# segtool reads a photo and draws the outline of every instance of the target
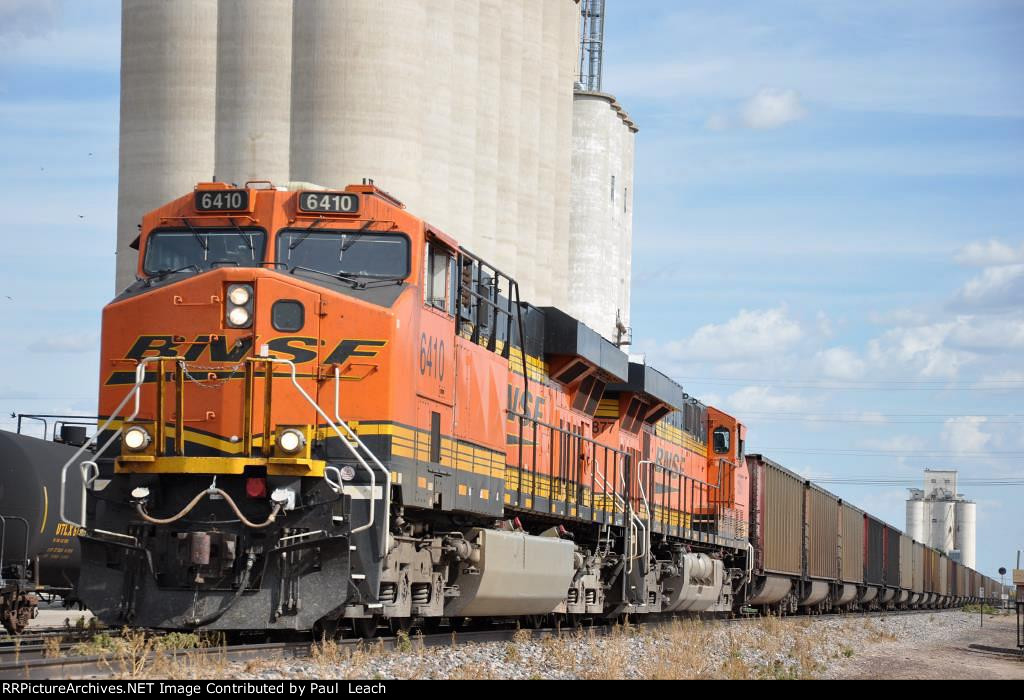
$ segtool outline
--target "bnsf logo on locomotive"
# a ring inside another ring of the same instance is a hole
[[[205,360],[216,363],[240,363],[250,354],[254,339],[250,336],[239,339],[229,347],[226,337],[213,335],[200,335],[193,341],[186,341],[182,336],[164,335],[144,335],[139,337],[125,355],[123,359],[139,361],[147,357],[182,357],[187,362]],[[290,336],[274,338],[266,343],[268,350],[277,357],[290,360],[297,365],[312,363],[319,359],[319,348],[327,343],[314,338]],[[323,365],[341,365],[353,358],[376,358],[389,341],[368,339],[345,339],[338,342],[331,353],[322,361]],[[114,371],[107,381],[107,385],[133,384],[135,380],[135,371]]]

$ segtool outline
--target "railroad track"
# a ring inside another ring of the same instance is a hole
[[[48,659],[44,655],[54,653],[52,642],[49,648],[34,645],[23,648],[19,657],[13,646],[8,650],[0,649],[0,680],[56,680],[131,675],[133,669],[152,660],[152,655],[147,658],[134,657],[131,653],[87,656],[64,656],[77,642],[60,642],[60,656]],[[480,630],[461,630],[427,634],[417,634],[403,638],[388,636],[371,639],[342,639],[335,642],[340,648],[355,649],[362,645],[383,645],[384,649],[446,647],[509,641],[523,638],[524,633],[530,639],[541,639],[559,636],[570,636],[582,630],[598,635],[610,634],[616,627],[610,624],[579,627],[520,629],[513,626]],[[246,644],[155,652],[173,657],[210,657],[228,663],[251,660],[307,658],[312,654],[314,643],[309,641]],[[822,620],[836,618],[875,618],[942,613],[952,611],[927,609],[883,612],[830,613],[815,615],[797,615],[787,619]],[[655,628],[683,618],[670,617],[635,622],[637,628]],[[743,624],[764,619],[756,615],[708,620],[732,624]]]

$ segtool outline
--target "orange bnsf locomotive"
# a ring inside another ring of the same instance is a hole
[[[663,374],[638,362],[557,308],[535,308],[519,298],[517,284],[369,182],[340,191],[210,183],[146,215],[140,227],[138,280],[104,309],[99,399],[100,431],[63,469],[83,476],[83,503],[62,493],[61,517],[83,530],[79,596],[104,623],[171,629],[354,631],[368,636],[381,627],[461,623],[470,618],[604,618],[626,613],[732,610],[751,574],[747,531],[749,488],[743,455],[744,429],[733,417],[699,404]]]

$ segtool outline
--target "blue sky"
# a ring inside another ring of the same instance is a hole
[[[736,413],[750,426],[749,446],[812,478],[919,479],[923,467],[958,467],[962,478],[1024,476],[1024,82],[1024,3],[982,0],[879,2],[669,2],[608,0],[605,89],[616,94],[638,123],[633,324],[637,351],[681,380],[690,393]],[[0,0],[0,204],[9,219],[0,295],[7,341],[0,348],[0,411],[93,411],[99,314],[111,291],[116,203],[120,3]],[[1024,488],[961,487],[979,503],[978,567],[991,575],[1024,545]],[[904,487],[835,485],[831,490],[903,528]]]

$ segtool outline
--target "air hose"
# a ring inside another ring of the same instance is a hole
[[[275,502],[270,514],[263,523],[253,523],[245,517],[229,494],[215,486],[215,480],[213,485],[197,494],[180,512],[168,518],[162,519],[151,516],[145,511],[144,501],[139,501],[136,506],[139,516],[149,523],[156,525],[168,525],[180,520],[190,513],[206,495],[219,494],[234,512],[242,524],[251,529],[263,529],[274,523],[284,504]]]
[[[251,570],[254,563],[254,554],[250,551],[247,558],[245,569],[242,575],[238,588],[226,605],[216,612],[202,618],[185,620],[183,625],[194,628],[206,626],[213,623],[225,614],[234,605],[244,592],[248,584]]]

